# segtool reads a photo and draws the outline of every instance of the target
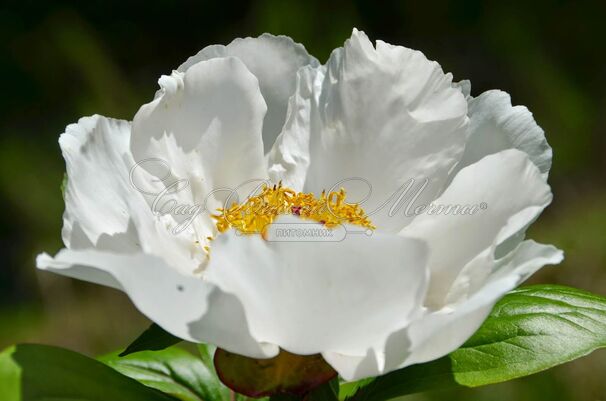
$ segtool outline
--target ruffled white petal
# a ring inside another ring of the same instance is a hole
[[[167,162],[176,176],[202,183],[206,193],[219,188],[235,188],[250,179],[263,179],[267,178],[261,134],[266,105],[260,92],[257,80],[239,59],[231,57],[213,59],[195,64],[182,73],[176,71],[171,77],[165,76],[159,80],[164,92],[153,101],[143,106],[134,117],[131,140],[131,149],[136,162],[152,158],[159,158]]]
[[[235,295],[244,306],[252,334],[258,341],[276,344],[288,351],[299,354],[310,354],[329,351],[355,355],[365,354],[368,348],[381,346],[391,333],[405,326],[416,316],[425,290],[426,276],[424,243],[397,236],[376,234],[369,238],[362,233],[350,233],[341,241],[304,242],[265,241],[259,236],[240,236],[233,232],[228,232],[213,241],[212,256],[205,275],[206,280],[217,285],[224,291]],[[304,223],[300,228],[323,229],[322,224]]]
[[[537,168],[528,158],[526,154],[517,150],[507,150],[484,158],[460,171],[446,191],[432,204],[457,206],[476,205],[476,212],[472,214],[451,213],[433,214],[426,213],[419,216],[403,230],[401,234],[422,239],[428,243],[430,251],[429,266],[431,273],[430,287],[426,304],[430,306],[439,308],[448,303],[455,302],[456,298],[452,292],[456,280],[463,274],[472,273],[486,276],[490,271],[490,266],[478,262],[478,258],[489,262],[494,258],[495,248],[528,226],[550,202],[552,198],[551,192]],[[471,261],[476,267],[468,270],[464,269]],[[456,296],[464,296],[465,291],[458,291]]]
[[[320,193],[324,189],[338,189],[342,186],[348,191],[348,201],[361,204],[380,230],[398,231],[411,219],[404,215],[403,210],[395,211],[396,216],[389,216],[391,207],[399,196],[398,192],[411,179],[416,179],[419,186],[426,177],[430,182],[418,201],[430,200],[441,190],[450,170],[457,162],[463,151],[467,130],[467,104],[461,90],[452,87],[452,76],[444,73],[438,64],[430,61],[420,52],[378,41],[375,48],[362,32],[355,30],[352,36],[345,44],[344,48],[334,51],[327,64],[327,70],[317,102],[312,101],[311,120],[309,127],[309,167],[305,182],[305,191]],[[300,135],[303,130],[285,131],[284,135]],[[288,140],[304,147],[307,142],[300,140]],[[390,205],[376,210],[390,200]],[[298,149],[297,153],[303,153],[306,149]]]
[[[185,72],[196,63],[214,58],[235,57],[241,60],[246,66],[258,79],[261,92],[267,104],[267,113],[264,120],[263,129],[263,138],[265,153],[270,150],[276,138],[281,131],[286,118],[288,100],[295,91],[296,75],[300,68],[308,65],[314,67],[319,66],[319,62],[313,57],[309,55],[303,45],[296,43],[289,37],[264,34],[256,38],[236,39],[226,46],[218,45],[208,46],[179,66],[178,71]]]
[[[440,357],[453,351],[462,345],[482,324],[498,300],[525,280],[532,274],[545,265],[559,264],[563,259],[563,255],[561,251],[552,246],[538,244],[533,241],[529,240],[523,242],[507,256],[494,262],[495,270],[477,291],[462,303],[455,306],[430,313],[412,325],[409,331],[412,342],[412,352],[402,366],[426,362]]]
[[[376,355],[370,352],[362,356],[351,356],[333,353],[324,354],[325,359],[348,381],[381,375],[400,368],[437,359],[459,348],[482,324],[498,300],[521,283],[531,274],[545,265],[560,263],[563,258],[562,252],[551,246],[538,244],[531,240],[522,242],[515,250],[505,257],[493,263],[495,271],[471,297],[460,304],[435,311],[427,311],[409,326],[398,332],[393,333],[387,342],[383,351],[386,361],[384,366],[378,365]]]
[[[128,253],[144,252],[161,257],[177,270],[192,274],[199,266],[204,257],[200,248],[196,257],[192,257],[195,238],[185,234],[173,235],[169,229],[177,224],[170,215],[161,217],[154,215],[145,197],[135,186],[131,180],[130,172],[135,163],[129,149],[130,126],[128,122],[110,119],[100,116],[81,118],[78,123],[69,125],[59,141],[66,162],[67,174],[67,186],[65,192],[66,210],[64,214],[63,239],[66,246],[71,249],[94,248],[113,252]]]
[[[468,103],[471,98],[471,82],[468,80],[461,80],[461,81],[454,83],[453,82],[453,87],[460,89],[463,94],[468,101]]]
[[[297,75],[297,88],[295,94],[290,98],[287,116],[283,131],[276,140],[273,147],[268,155],[268,163],[270,179],[274,182],[281,182],[286,186],[296,191],[303,191],[310,160],[309,146],[312,108],[317,105],[317,99],[324,76],[325,69],[308,67],[300,69]]]
[[[198,278],[181,274],[157,257],[141,253],[124,255],[94,250],[74,250],[64,249],[53,258],[46,254],[40,255],[37,260],[38,268],[120,289],[126,293],[141,312],[163,328],[174,335],[193,342],[209,342],[225,349],[254,357],[262,358],[275,356],[279,350],[276,346],[257,343],[251,336],[241,303],[231,295],[224,293],[214,286]]]
[[[340,353],[330,352],[326,352],[322,354],[323,358],[337,371],[342,379],[346,381],[354,381],[369,377],[373,377],[381,375],[384,371],[384,364],[377,358],[377,354],[370,349],[367,354],[358,356],[354,355],[345,355]]]
[[[548,145],[543,131],[536,123],[531,112],[525,106],[512,106],[510,95],[505,92],[497,90],[490,90],[475,98],[469,98],[470,137],[466,145],[465,152],[460,163],[457,167],[458,170],[479,160],[484,156],[508,149],[517,149],[528,154],[529,158],[539,169],[546,179],[550,169],[552,160],[552,148]]]
[[[64,195],[66,207],[63,218],[64,222],[62,233],[64,243],[69,247],[86,247],[97,243],[103,235],[103,244],[105,248],[130,252],[134,252],[140,249],[134,227],[129,227],[129,201],[145,205],[145,201],[130,184],[129,171],[133,163],[129,148],[130,124],[125,121],[110,119],[97,115],[81,118],[78,123],[69,125],[60,137],[59,142],[66,163],[67,183]]]

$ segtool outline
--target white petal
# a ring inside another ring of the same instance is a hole
[[[160,82],[164,92],[152,102],[141,107],[133,119],[131,150],[137,162],[151,158],[160,158],[168,163],[176,176],[193,180],[203,180],[206,191],[224,187],[234,188],[251,178],[266,179],[266,173],[261,132],[266,106],[259,90],[257,79],[250,73],[241,61],[235,58],[220,58],[197,63],[182,73],[175,72],[171,77],[163,77]],[[179,150],[171,151],[175,144]],[[183,154],[190,156],[183,161]]]
[[[281,131],[286,118],[288,100],[295,91],[296,74],[299,68],[308,65],[315,67],[319,66],[319,62],[313,57],[308,54],[305,48],[288,37],[264,34],[257,38],[236,39],[226,46],[216,45],[206,47],[179,67],[178,71],[184,72],[193,65],[200,61],[229,56],[239,58],[258,79],[261,92],[267,104],[267,113],[264,120],[263,131],[263,138],[265,153],[270,150],[276,138]]]
[[[201,247],[197,250],[199,254],[191,257],[196,238],[172,234],[168,228],[177,224],[171,216],[159,217],[153,214],[148,203],[141,192],[131,183],[130,172],[134,162],[129,149],[130,127],[128,122],[109,119],[99,116],[81,118],[78,124],[69,125],[59,141],[66,163],[68,179],[65,194],[66,210],[64,216],[63,237],[66,247],[73,249],[93,248],[123,253],[137,253],[142,251],[159,256],[177,269],[191,274],[199,267],[201,259],[205,258]]]
[[[222,235],[213,242],[212,254],[205,278],[239,299],[246,310],[251,332],[258,341],[276,344],[288,351],[299,354],[311,354],[329,351],[357,355],[366,353],[367,349],[380,346],[392,332],[407,325],[417,312],[425,290],[426,278],[424,244],[396,236],[376,234],[369,238],[362,233],[349,233],[344,240],[333,242],[297,242],[265,241],[259,236],[238,236],[233,231]],[[301,227],[323,229],[322,225],[307,222]]]
[[[495,262],[496,270],[489,278],[485,286],[464,302],[451,309],[442,310],[430,313],[418,322],[413,324],[409,331],[413,342],[411,355],[402,366],[425,362],[436,359],[453,351],[462,345],[480,326],[484,321],[497,301],[508,292],[515,288],[538,269],[548,264],[559,264],[563,258],[562,252],[552,246],[542,245],[529,240],[521,243],[515,250],[505,257]]]
[[[525,106],[512,106],[510,95],[505,92],[497,90],[490,90],[475,98],[469,98],[470,136],[464,154],[460,163],[457,167],[458,170],[479,160],[484,156],[508,149],[517,149],[527,153],[531,161],[538,167],[542,174],[546,177],[551,166],[552,156],[552,148],[548,145],[543,131],[536,123],[531,112]]]
[[[64,195],[66,207],[62,235],[66,246],[76,248],[88,247],[98,243],[101,238],[103,248],[130,252],[139,251],[137,232],[129,223],[129,202],[134,203],[139,207],[145,206],[144,198],[130,185],[129,171],[134,163],[129,149],[130,125],[127,121],[115,120],[96,115],[91,117],[81,118],[78,123],[69,125],[59,139],[60,146],[66,163],[67,177],[67,184]]]
[[[453,351],[462,345],[482,324],[492,309],[495,303],[506,293],[517,285],[517,279],[512,276],[488,284],[479,292],[453,310],[447,309],[432,312],[418,322],[411,326],[408,331],[413,343],[413,348],[411,354],[401,366],[402,367],[425,362],[436,359]]]
[[[322,354],[323,358],[339,373],[340,377],[346,381],[354,381],[369,377],[375,377],[383,374],[384,370],[381,363],[378,359],[376,354],[370,350],[366,355],[358,356],[347,355],[331,352],[326,352]]]
[[[174,135],[166,135],[158,140],[151,138],[152,146],[163,158],[149,159],[133,168],[132,182],[139,192],[144,193],[149,206],[146,210],[134,210],[130,213],[138,221],[137,225],[146,226],[146,231],[142,231],[143,235],[151,234],[156,237],[151,248],[145,248],[146,252],[153,252],[160,247],[171,253],[171,241],[166,241],[166,234],[188,240],[190,247],[198,243],[198,254],[203,253],[202,248],[208,244],[207,237],[216,235],[216,227],[209,215],[224,204],[214,196],[213,197],[207,176],[212,176],[212,172],[205,171],[200,164],[198,152],[187,153],[179,147]]]
[[[410,325],[390,334],[386,341],[374,348],[369,348],[366,354],[356,355],[333,352],[327,352],[323,353],[324,358],[334,367],[345,380],[349,381],[358,380],[369,377],[374,377],[388,373],[401,367],[411,353],[411,340],[408,332]],[[417,319],[425,312],[422,308],[417,315]]]
[[[189,341],[198,342],[208,342],[233,352],[260,358],[275,356],[279,350],[275,346],[257,343],[250,335],[242,306],[233,296],[224,293],[214,286],[198,278],[183,275],[167,265],[159,258],[150,255],[140,254],[122,255],[92,250],[77,251],[64,249],[53,258],[45,254],[38,256],[37,262],[38,268],[120,289],[126,292],[138,309],[153,321],[172,334]]]
[[[553,247],[539,244],[532,241],[525,241],[511,254],[495,263],[497,270],[483,287],[464,302],[454,307],[426,313],[416,321],[399,332],[393,333],[386,345],[384,351],[387,361],[383,370],[377,360],[377,356],[370,351],[367,355],[355,356],[332,353],[324,354],[325,359],[341,374],[343,378],[350,381],[379,375],[414,364],[427,362],[446,355],[460,347],[482,324],[498,300],[508,292],[517,286],[531,274],[544,265],[561,263],[563,253]]]
[[[282,181],[284,185],[298,192],[303,191],[308,167],[310,162],[309,143],[311,124],[311,109],[317,102],[316,96],[320,91],[321,84],[324,77],[324,68],[315,68],[307,67],[300,70],[297,75],[297,88],[294,95],[289,100],[288,116],[282,133],[277,138],[272,149],[268,155],[268,162],[270,179],[274,182]]]
[[[310,149],[310,164],[305,185],[306,191],[314,192],[344,186],[348,193],[348,201],[359,203],[368,195],[370,184],[373,193],[362,205],[378,229],[396,232],[410,220],[401,209],[393,217],[389,217],[390,205],[375,211],[393,196],[391,204],[395,203],[399,191],[411,179],[421,180],[427,178],[430,183],[418,201],[430,200],[442,190],[450,169],[457,163],[463,151],[467,133],[467,104],[461,90],[452,87],[451,74],[444,74],[438,63],[430,61],[420,52],[378,41],[375,49],[364,33],[354,30],[352,37],[345,44],[344,48],[336,50],[329,59],[317,110],[312,110]],[[343,182],[351,178],[359,178],[363,180]]]
[[[453,87],[460,89],[463,94],[468,101],[468,103],[471,98],[471,82],[468,80],[461,80],[461,81],[454,83],[453,82]]]
[[[202,244],[197,243],[199,237],[195,230],[185,230],[181,232],[174,232],[177,222],[169,215],[156,215],[147,205],[137,208],[131,205],[129,210],[131,217],[131,225],[137,228],[138,234],[138,239],[142,252],[160,257],[170,267],[184,275],[199,276],[207,260]],[[199,227],[195,223],[192,227]]]
[[[518,282],[516,286],[523,282],[543,266],[559,264],[564,258],[563,252],[551,245],[539,244],[532,240],[527,240],[520,243],[515,250],[502,258],[496,261],[496,267],[494,272],[489,279],[494,280],[514,275],[518,278]]]
[[[459,348],[482,324],[499,298],[516,286],[516,279],[512,277],[507,277],[488,285],[455,310],[445,309],[428,313],[421,319],[402,330],[393,334],[397,341],[388,341],[384,351],[385,355],[391,356],[392,362],[384,367],[377,362],[376,354],[370,352],[365,356],[354,356],[331,353],[323,357],[340,373],[345,380],[350,381],[381,375],[404,367],[437,359]]]
[[[497,246],[526,228],[552,200],[551,192],[535,165],[529,160],[526,154],[516,150],[507,150],[484,158],[460,171],[446,190],[433,204],[458,206],[477,205],[476,212],[472,214],[451,213],[433,214],[426,213],[419,216],[402,231],[403,235],[423,239],[428,243],[430,251],[429,264],[431,278],[427,304],[440,309],[446,302],[452,302],[448,295],[456,280],[469,262],[481,255],[488,261],[492,260]],[[490,272],[490,266],[480,265],[474,271]],[[481,209],[483,203],[487,208]]]

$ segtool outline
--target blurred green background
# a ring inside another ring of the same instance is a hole
[[[67,124],[94,113],[130,120],[139,106],[153,98],[157,80],[207,44],[228,43],[234,38],[269,32],[290,35],[324,63],[331,49],[342,45],[354,26],[366,31],[373,38],[420,49],[454,75],[456,80],[470,78],[474,95],[498,87],[511,93],[514,103],[528,106],[546,132],[555,154],[551,178],[555,201],[531,230],[530,236],[542,242],[553,243],[566,251],[567,259],[561,266],[546,268],[531,281],[571,285],[606,295],[606,1],[569,1],[555,0],[483,2],[478,0],[417,2],[369,1],[342,2],[271,0],[223,2],[121,1],[4,1],[0,7],[0,70],[2,93],[0,97],[0,284],[0,348],[15,342],[40,342],[63,346],[92,355],[122,347],[148,324],[122,293],[34,271],[34,255],[44,250],[53,252],[61,248],[60,231],[63,204],[59,189],[64,169],[56,139]],[[516,400],[520,401],[569,400],[606,400],[606,350],[530,378],[474,390],[463,389],[418,396],[415,400]]]

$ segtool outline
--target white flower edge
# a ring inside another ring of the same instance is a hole
[[[457,167],[451,174],[455,175],[460,169],[476,162],[484,156],[508,149],[516,149],[527,153],[532,162],[537,166],[546,180],[551,166],[553,152],[546,139],[544,131],[535,121],[531,112],[524,106],[513,106],[510,95],[502,90],[489,90],[476,97],[470,97],[470,81],[463,81],[458,84],[465,95],[469,105],[470,135],[465,147],[465,151]]]

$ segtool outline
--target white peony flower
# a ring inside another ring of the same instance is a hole
[[[468,82],[452,83],[452,77],[418,51],[377,41],[374,47],[364,33],[354,30],[351,38],[322,65],[289,38],[268,35],[236,40],[227,46],[208,46],[158,82],[161,88],[153,101],[141,107],[131,123],[93,115],[69,126],[59,140],[67,166],[63,236],[65,248],[54,257],[42,253],[36,261],[39,268],[119,289],[127,293],[139,310],[170,333],[190,341],[211,343],[234,353],[257,358],[273,357],[282,349],[304,355],[320,353],[346,380],[378,375],[409,365],[436,359],[458,348],[482,323],[497,300],[545,264],[559,264],[563,254],[555,248],[524,239],[525,231],[553,198],[547,180],[552,151],[527,108],[512,105],[508,94],[490,90],[473,99]],[[271,240],[268,231],[298,223],[318,231],[341,230],[341,241]],[[258,178],[271,182],[261,195],[245,200],[210,217],[226,198],[224,188],[237,188]],[[189,220],[176,205],[204,205],[209,210]],[[133,188],[133,178],[151,184],[154,191]],[[258,203],[287,208],[271,212],[253,208]],[[158,211],[158,188],[166,189],[163,212]],[[328,204],[330,213],[305,209]],[[450,213],[438,208],[449,206],[463,208]],[[166,179],[168,166],[173,175]]]

